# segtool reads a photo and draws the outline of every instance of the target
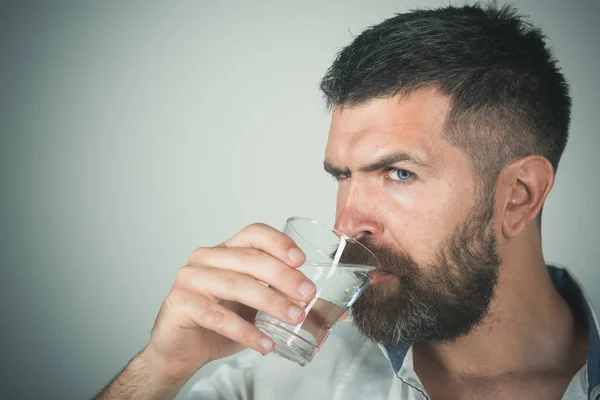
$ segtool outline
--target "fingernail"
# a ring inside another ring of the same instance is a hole
[[[273,342],[269,339],[263,337],[263,338],[260,339],[259,343],[262,348],[266,350],[270,350],[273,344]]]
[[[295,320],[300,314],[302,311],[303,310],[296,306],[290,306],[289,311],[288,309],[288,314],[291,318]]]
[[[306,296],[313,292],[315,290],[315,286],[310,282],[308,281],[306,281],[300,284],[298,289],[301,295]]]
[[[288,257],[293,263],[297,263],[301,262],[304,258],[304,253],[299,249],[295,247],[288,250]]]

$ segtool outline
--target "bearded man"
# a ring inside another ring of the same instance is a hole
[[[524,20],[513,8],[486,6],[449,7],[399,14],[365,30],[340,52],[320,84],[332,114],[324,167],[339,183],[335,227],[370,248],[382,262],[367,290],[352,307],[352,323],[339,323],[316,359],[305,370],[283,359],[250,354],[220,368],[213,376],[198,382],[189,395],[194,399],[528,399],[600,399],[600,343],[597,320],[581,289],[566,270],[545,264],[541,241],[541,215],[567,141],[571,103],[567,84],[540,31]],[[196,249],[180,273],[159,314],[150,343],[100,395],[99,399],[172,398],[193,374],[209,362],[251,348],[265,354],[272,350],[274,343],[251,323],[258,309],[293,325],[305,316],[298,302],[308,302],[316,295],[314,286],[298,269],[305,256],[291,239],[267,225],[253,224],[217,247]]]

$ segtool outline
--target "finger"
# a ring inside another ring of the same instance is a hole
[[[293,267],[297,267],[303,264],[305,256],[302,251],[290,237],[276,229],[268,225],[260,223],[256,223],[246,227],[232,238],[222,243],[221,247],[248,247],[261,250],[270,254],[287,264]]]
[[[258,280],[276,288],[289,297],[296,300],[306,302],[310,301],[316,292],[316,286],[302,272],[284,263],[263,251],[251,248],[227,248],[217,247],[215,248],[200,248],[194,251],[194,258],[204,266],[225,270],[229,270],[250,276]]]
[[[232,311],[203,297],[199,296],[198,300],[194,307],[188,306],[187,313],[194,322],[199,326],[215,332],[236,342],[246,347],[249,347],[263,354],[270,352],[274,346],[273,341],[255,326],[237,315]]]
[[[190,289],[210,298],[235,301],[257,310],[263,311],[272,316],[285,322],[295,325],[301,322],[305,316],[303,308],[286,297],[281,293],[260,283],[256,280],[246,275],[227,270],[212,268],[199,269],[193,276],[187,280]]]
[[[345,321],[343,320],[347,319],[350,313],[350,310],[347,310],[338,320],[338,322]]]

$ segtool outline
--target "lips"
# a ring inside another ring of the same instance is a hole
[[[380,269],[376,269],[376,270],[370,272],[369,275],[371,276],[371,280],[370,285],[373,285],[386,278],[386,277],[393,276],[393,274],[384,271]]]

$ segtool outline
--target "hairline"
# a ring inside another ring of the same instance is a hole
[[[461,135],[454,130],[459,126],[463,126],[467,129],[473,129],[473,127],[467,127],[465,121],[459,121],[452,117],[461,116],[468,116],[469,120],[473,121],[473,115],[469,115],[465,110],[457,109],[454,95],[450,93],[444,93],[441,89],[441,83],[434,81],[426,81],[408,88],[404,87],[391,89],[370,97],[331,104],[327,104],[328,111],[332,112],[334,108],[343,109],[350,107],[356,107],[374,99],[389,99],[396,98],[401,102],[417,91],[429,89],[435,89],[440,95],[445,96],[449,99],[449,108],[443,123],[442,134],[441,138],[449,144],[457,147],[466,154],[467,158],[475,177],[475,195],[479,201],[494,201],[498,177],[500,173],[510,162],[505,161],[505,164],[493,171],[485,170],[478,166],[475,155],[462,145],[453,140],[453,135]],[[543,206],[536,218],[538,221],[538,228],[541,229],[541,218]],[[484,121],[484,125],[490,125]],[[498,106],[492,106],[493,109]],[[479,119],[475,116],[475,120]],[[485,118],[478,118],[481,120]]]

